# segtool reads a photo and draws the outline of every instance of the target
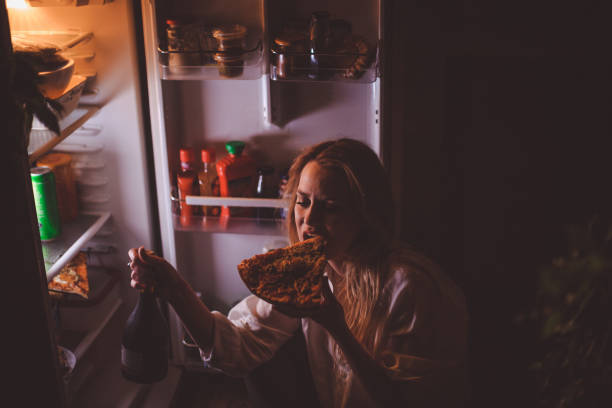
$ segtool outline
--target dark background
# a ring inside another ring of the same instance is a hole
[[[533,306],[537,268],[566,253],[565,226],[572,223],[586,223],[594,214],[609,220],[612,207],[610,150],[612,93],[610,46],[610,6],[605,2],[438,0],[387,3],[391,34],[386,40],[385,101],[383,126],[389,143],[383,155],[392,175],[398,205],[400,236],[439,261],[465,292],[470,312],[470,355],[473,407],[534,407],[534,382],[526,368],[534,356],[534,334],[513,323],[517,315]]]

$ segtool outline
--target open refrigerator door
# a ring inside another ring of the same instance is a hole
[[[154,246],[154,224],[146,166],[146,150],[139,80],[136,31],[131,1],[112,2],[8,2],[8,12],[14,50],[35,58],[40,56],[39,76],[45,76],[47,97],[59,102],[64,109],[59,114],[60,135],[56,135],[35,118],[29,136],[28,151],[30,166],[54,166],[56,158],[61,158],[62,172],[55,167],[58,204],[71,202],[76,212],[61,218],[59,235],[51,241],[41,243],[49,289],[51,313],[54,321],[54,333],[61,350],[60,361],[68,364],[64,377],[66,399],[70,406],[130,406],[150,388],[124,380],[120,374],[120,341],[127,314],[134,306],[135,296],[128,283],[127,250],[136,245]],[[86,297],[56,290],[72,282],[76,270],[84,279],[76,282],[84,287]]]

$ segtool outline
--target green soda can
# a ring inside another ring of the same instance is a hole
[[[40,234],[41,241],[46,242],[54,239],[61,234],[61,227],[58,207],[57,203],[55,178],[51,169],[47,167],[36,167],[31,169],[31,177],[35,204]]]

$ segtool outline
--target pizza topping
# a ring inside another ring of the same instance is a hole
[[[59,272],[48,284],[48,289],[51,291],[78,295],[86,299],[88,298],[89,290],[89,283],[87,275],[87,263],[86,265],[87,255],[83,252],[81,252],[76,256],[65,266]]]
[[[277,249],[264,254],[257,255],[241,262],[237,267],[243,280],[251,292],[272,304],[286,304],[301,308],[307,308],[319,306],[322,302],[321,291],[321,285],[323,274],[327,261],[323,252],[325,241],[320,237],[316,237],[295,244],[286,248]]]

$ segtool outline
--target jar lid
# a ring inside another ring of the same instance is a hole
[[[45,155],[38,160],[37,161],[37,165],[52,168],[58,167],[64,165],[68,165],[71,163],[72,159],[71,155],[64,153],[59,153],[53,152]]]
[[[212,31],[213,37],[220,41],[230,40],[243,38],[246,34],[247,30],[245,26],[238,24],[232,24],[234,25],[220,26],[216,28]]]
[[[194,152],[192,148],[181,148],[179,153],[180,159],[181,162],[185,162],[190,163],[194,161]]]
[[[202,149],[201,152],[201,159],[203,163],[210,163],[215,162],[216,157],[214,149],[210,148],[208,149]]]
[[[225,147],[227,151],[230,155],[234,155],[239,156],[242,152],[245,146],[245,143],[241,141],[230,141],[225,144]]]
[[[305,39],[305,35],[301,34],[297,32],[284,32],[275,37],[274,41],[277,45],[284,46],[289,46],[297,42],[301,41]]]
[[[257,174],[262,175],[269,175],[273,173],[274,172],[274,168],[271,166],[262,166],[257,169]]]

